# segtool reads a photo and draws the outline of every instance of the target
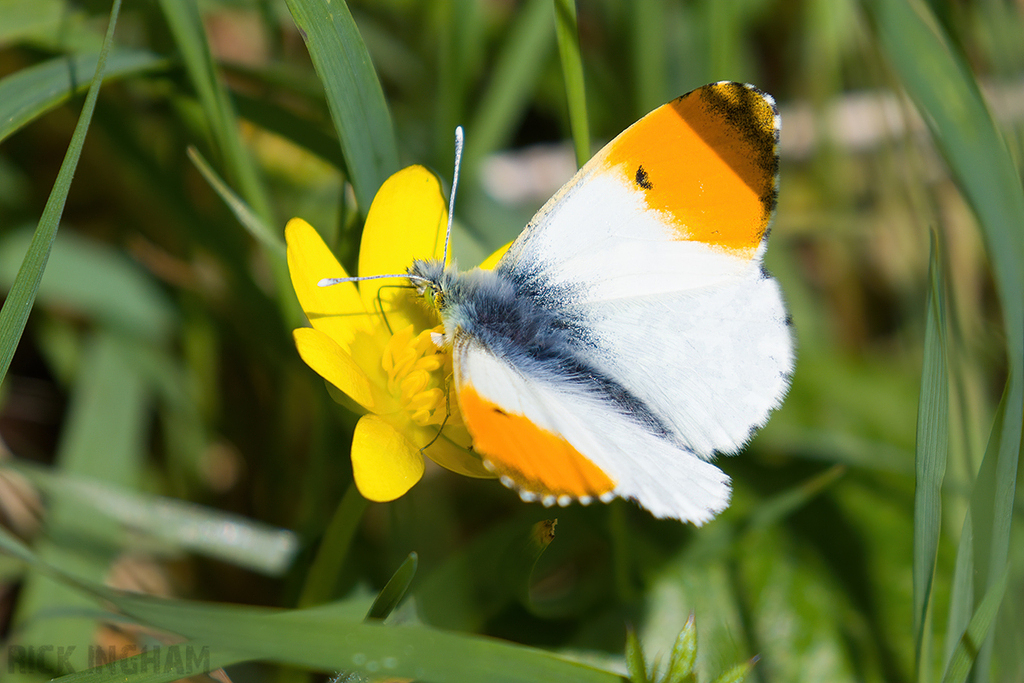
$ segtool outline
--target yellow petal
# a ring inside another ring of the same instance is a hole
[[[352,460],[355,482],[361,494],[369,500],[380,502],[391,501],[405,494],[423,475],[424,461],[419,450],[403,435],[382,419],[374,415],[366,415],[358,421],[353,437],[352,450]]]
[[[395,409],[394,400],[372,382],[366,373],[361,369],[347,352],[325,333],[314,328],[300,328],[293,331],[296,346],[301,357],[312,369],[360,405],[368,410],[378,412],[391,411]]]
[[[381,186],[371,205],[364,228],[359,256],[359,272],[360,276],[386,274],[405,274],[414,259],[440,258],[444,249],[447,215],[445,203],[437,177],[423,166],[410,166],[393,175]],[[425,309],[417,304],[406,287],[403,280],[380,279],[360,282],[359,291],[367,311],[383,311],[392,330],[399,330],[411,323],[418,329],[437,325]]]
[[[499,261],[513,244],[512,240],[497,250],[485,259],[479,266],[482,270],[493,270]]]
[[[347,277],[347,274],[313,227],[302,219],[294,218],[286,225],[287,258],[291,280],[301,307],[314,328],[326,334],[348,351],[353,338],[358,332],[379,321],[367,314],[354,283],[343,283],[327,287],[320,287],[316,284],[323,278]]]

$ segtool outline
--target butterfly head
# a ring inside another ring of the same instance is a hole
[[[414,260],[408,271],[409,279],[419,295],[429,307],[442,315],[447,304],[447,293],[451,291],[451,286],[457,276],[457,271],[453,264],[446,265],[440,260],[433,259],[429,260]]]

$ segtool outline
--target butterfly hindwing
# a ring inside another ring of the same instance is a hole
[[[462,415],[474,437],[474,445],[506,485],[516,488],[525,500],[538,499],[548,504],[619,496],[634,499],[655,515],[703,523],[725,508],[729,499],[728,477],[716,467],[695,456],[670,438],[650,432],[618,408],[616,403],[575,383],[562,381],[555,372],[549,376],[525,376],[509,357],[468,337],[455,343],[456,381]]]

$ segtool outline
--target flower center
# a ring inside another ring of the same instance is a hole
[[[414,336],[413,326],[409,325],[392,336],[385,347],[381,361],[382,367],[386,374],[388,391],[396,398],[415,424],[421,426],[443,424],[450,408],[455,411],[453,402],[446,401],[446,385],[444,369],[448,355],[436,347],[431,338],[431,333],[443,332],[442,326],[424,330]]]

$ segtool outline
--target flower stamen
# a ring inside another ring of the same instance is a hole
[[[439,332],[441,328],[427,329],[414,336],[412,325],[394,334],[388,342],[382,355],[381,365],[387,375],[388,390],[398,401],[401,407],[416,425],[442,424],[449,408],[445,399],[444,380],[442,373],[446,360],[446,354],[435,346],[430,334]]]

